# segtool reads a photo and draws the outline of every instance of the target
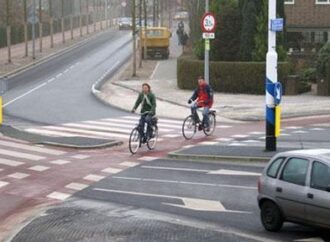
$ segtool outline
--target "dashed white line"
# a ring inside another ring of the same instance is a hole
[[[8,185],[9,183],[8,182],[0,181],[0,188],[1,188]]]
[[[64,73],[60,73],[56,75],[56,78],[58,78],[62,76],[63,74]]]
[[[8,177],[16,179],[23,179],[31,175],[28,175],[30,174],[15,172],[17,173],[15,173],[8,175]]]
[[[80,191],[88,187],[88,185],[79,183],[71,183],[65,186],[66,188],[78,191]]]
[[[86,180],[96,182],[101,180],[105,178],[104,176],[94,175],[95,174],[91,174],[86,176],[82,179]]]
[[[34,170],[35,171],[42,172],[49,169],[49,167],[38,165],[36,166],[30,167],[29,170]]]
[[[46,196],[49,198],[63,201],[70,197],[72,195],[65,193],[58,192],[54,192]]]

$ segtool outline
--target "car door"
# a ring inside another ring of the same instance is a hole
[[[305,196],[307,197],[306,206],[306,213],[308,221],[314,224],[325,225],[330,226],[330,194],[329,190],[330,182],[330,166],[325,163],[318,161],[314,161],[312,165],[311,176],[310,181],[310,185]]]
[[[283,212],[285,217],[290,220],[301,220],[305,218],[305,207],[304,203],[306,199],[307,188],[306,185],[306,180],[310,162],[308,159],[292,157],[288,159],[283,168],[280,175],[275,188],[275,197]]]

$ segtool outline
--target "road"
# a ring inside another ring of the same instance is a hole
[[[4,94],[4,110],[5,114],[23,119],[46,124],[55,124],[101,118],[110,117],[116,117],[124,113],[101,104],[92,96],[91,91],[92,85],[100,78],[107,76],[111,76],[121,65],[127,61],[131,54],[131,48],[127,48],[132,39],[129,31],[117,31],[111,30],[103,33],[92,40],[68,52],[9,79],[8,80],[8,86],[9,90]]]

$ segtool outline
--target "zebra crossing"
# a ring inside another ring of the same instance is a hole
[[[130,134],[132,129],[138,124],[140,117],[138,116],[123,116],[116,118],[108,118],[96,120],[90,120],[72,123],[65,123],[58,125],[41,126],[35,127],[26,128],[24,131],[40,135],[43,135],[55,137],[82,137],[104,139],[109,139],[111,138],[123,140],[128,140]],[[163,118],[158,118],[158,125],[160,138],[176,138],[182,136],[181,129],[182,131],[182,121],[173,119]]]

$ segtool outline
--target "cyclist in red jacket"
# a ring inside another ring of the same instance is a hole
[[[209,129],[209,119],[208,117],[209,111],[213,104],[213,91],[211,87],[206,82],[203,77],[199,77],[198,80],[198,88],[195,89],[191,98],[189,99],[188,104],[191,104],[192,102],[196,102],[192,105],[191,110],[193,115],[196,115],[197,109],[200,108],[204,108],[203,113],[203,119],[202,124],[204,128]]]

